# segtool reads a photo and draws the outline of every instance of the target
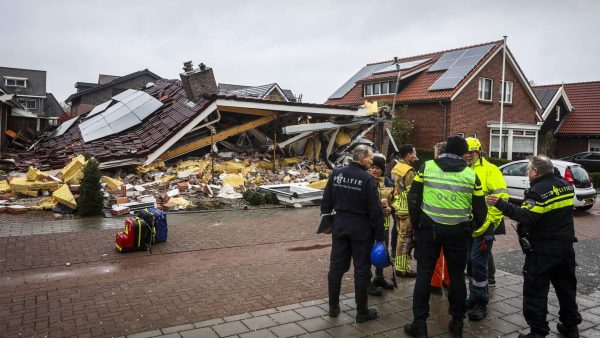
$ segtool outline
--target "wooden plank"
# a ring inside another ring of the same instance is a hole
[[[227,129],[216,134],[211,137],[209,136],[169,150],[162,154],[159,158],[164,161],[184,154],[201,148],[211,144],[211,142],[217,142],[246,131],[269,123],[276,119],[277,115],[275,113],[271,113],[271,115],[262,117],[244,124]]]
[[[243,107],[223,106],[218,106],[219,111],[222,112],[227,112],[240,113],[249,115],[264,116],[269,116],[276,112],[273,111],[260,109],[247,108]]]

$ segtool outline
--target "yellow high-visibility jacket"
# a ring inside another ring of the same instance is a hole
[[[483,192],[486,196],[491,195],[507,200],[509,197],[505,180],[497,166],[489,162],[481,156],[471,167],[478,176],[482,184]],[[473,232],[473,237],[479,236],[485,233],[489,226],[493,225],[495,230],[498,226],[503,218],[503,213],[494,206],[488,205],[487,217],[484,224]]]
[[[408,216],[408,209],[407,196],[416,173],[413,167],[408,164],[403,160],[400,160],[391,171],[395,186],[394,187],[394,197],[393,206],[395,210],[395,214],[401,216]]]

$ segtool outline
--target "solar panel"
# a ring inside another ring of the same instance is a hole
[[[110,100],[98,105],[91,110],[89,114],[88,112],[87,118],[89,118],[105,110],[112,102],[112,100]]]
[[[481,46],[444,53],[440,59],[430,67],[428,71],[443,70],[446,65],[448,65],[445,72],[429,87],[429,90],[435,90],[452,89],[466,76],[489,51],[494,45],[490,44],[488,45]]]
[[[148,94],[144,92],[129,89],[113,97],[113,100],[103,104],[106,108],[100,111],[90,118],[82,122],[79,126],[83,140],[87,142],[121,132],[138,124],[162,106],[161,102]]]
[[[77,116],[64,122],[53,131],[49,136],[49,138],[52,138],[60,136],[64,134],[79,118],[79,116]]]
[[[405,62],[399,63],[400,69],[401,70],[407,70],[431,60],[430,58],[425,58],[427,59],[423,59]],[[397,68],[395,63],[392,64],[382,69],[375,72],[375,74],[379,73],[383,73],[393,71],[397,71],[398,68]]]
[[[394,63],[384,63],[380,64],[367,65],[360,70],[346,82],[329,97],[329,99],[338,99],[343,97],[355,86],[356,82],[362,79],[375,73],[376,72],[393,64]]]

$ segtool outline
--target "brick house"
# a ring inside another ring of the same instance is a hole
[[[75,85],[77,92],[68,97],[65,102],[71,105],[71,113],[75,115],[80,115],[89,112],[97,105],[107,101],[112,97],[128,89],[142,89],[150,82],[157,82],[161,77],[146,69],[123,76],[116,76],[99,74],[98,83],[78,82]]]
[[[480,139],[484,152],[493,156],[498,156],[500,128],[500,109],[503,51],[503,40],[471,46],[374,63],[366,65],[329,97],[325,104],[361,106],[365,101],[393,101],[396,81],[399,75],[397,104],[408,106],[405,118],[414,121],[415,129],[411,132],[410,140],[416,147],[429,149],[436,143],[452,135],[475,136]],[[507,47],[505,79],[507,87],[503,115],[503,148],[502,157],[510,159],[520,159],[537,152],[542,107],[527,79]]]
[[[553,155],[559,158],[586,151],[600,151],[600,81],[591,82],[571,83],[551,85],[535,86],[534,89],[541,101],[544,109],[542,127],[539,134],[552,133],[556,141],[555,150]]]
[[[16,131],[28,129],[32,131],[39,132],[43,131],[49,126],[56,125],[58,119],[64,112],[62,108],[54,96],[46,91],[46,71],[5,67],[0,67],[0,81],[6,93],[15,95],[17,100],[25,109],[25,111],[19,110],[20,114],[17,115],[13,114],[7,125],[8,129]]]

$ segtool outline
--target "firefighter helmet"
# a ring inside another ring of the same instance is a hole
[[[476,138],[472,137],[467,137],[466,140],[468,146],[468,150],[469,152],[474,151],[481,151],[481,145],[480,141]]]

